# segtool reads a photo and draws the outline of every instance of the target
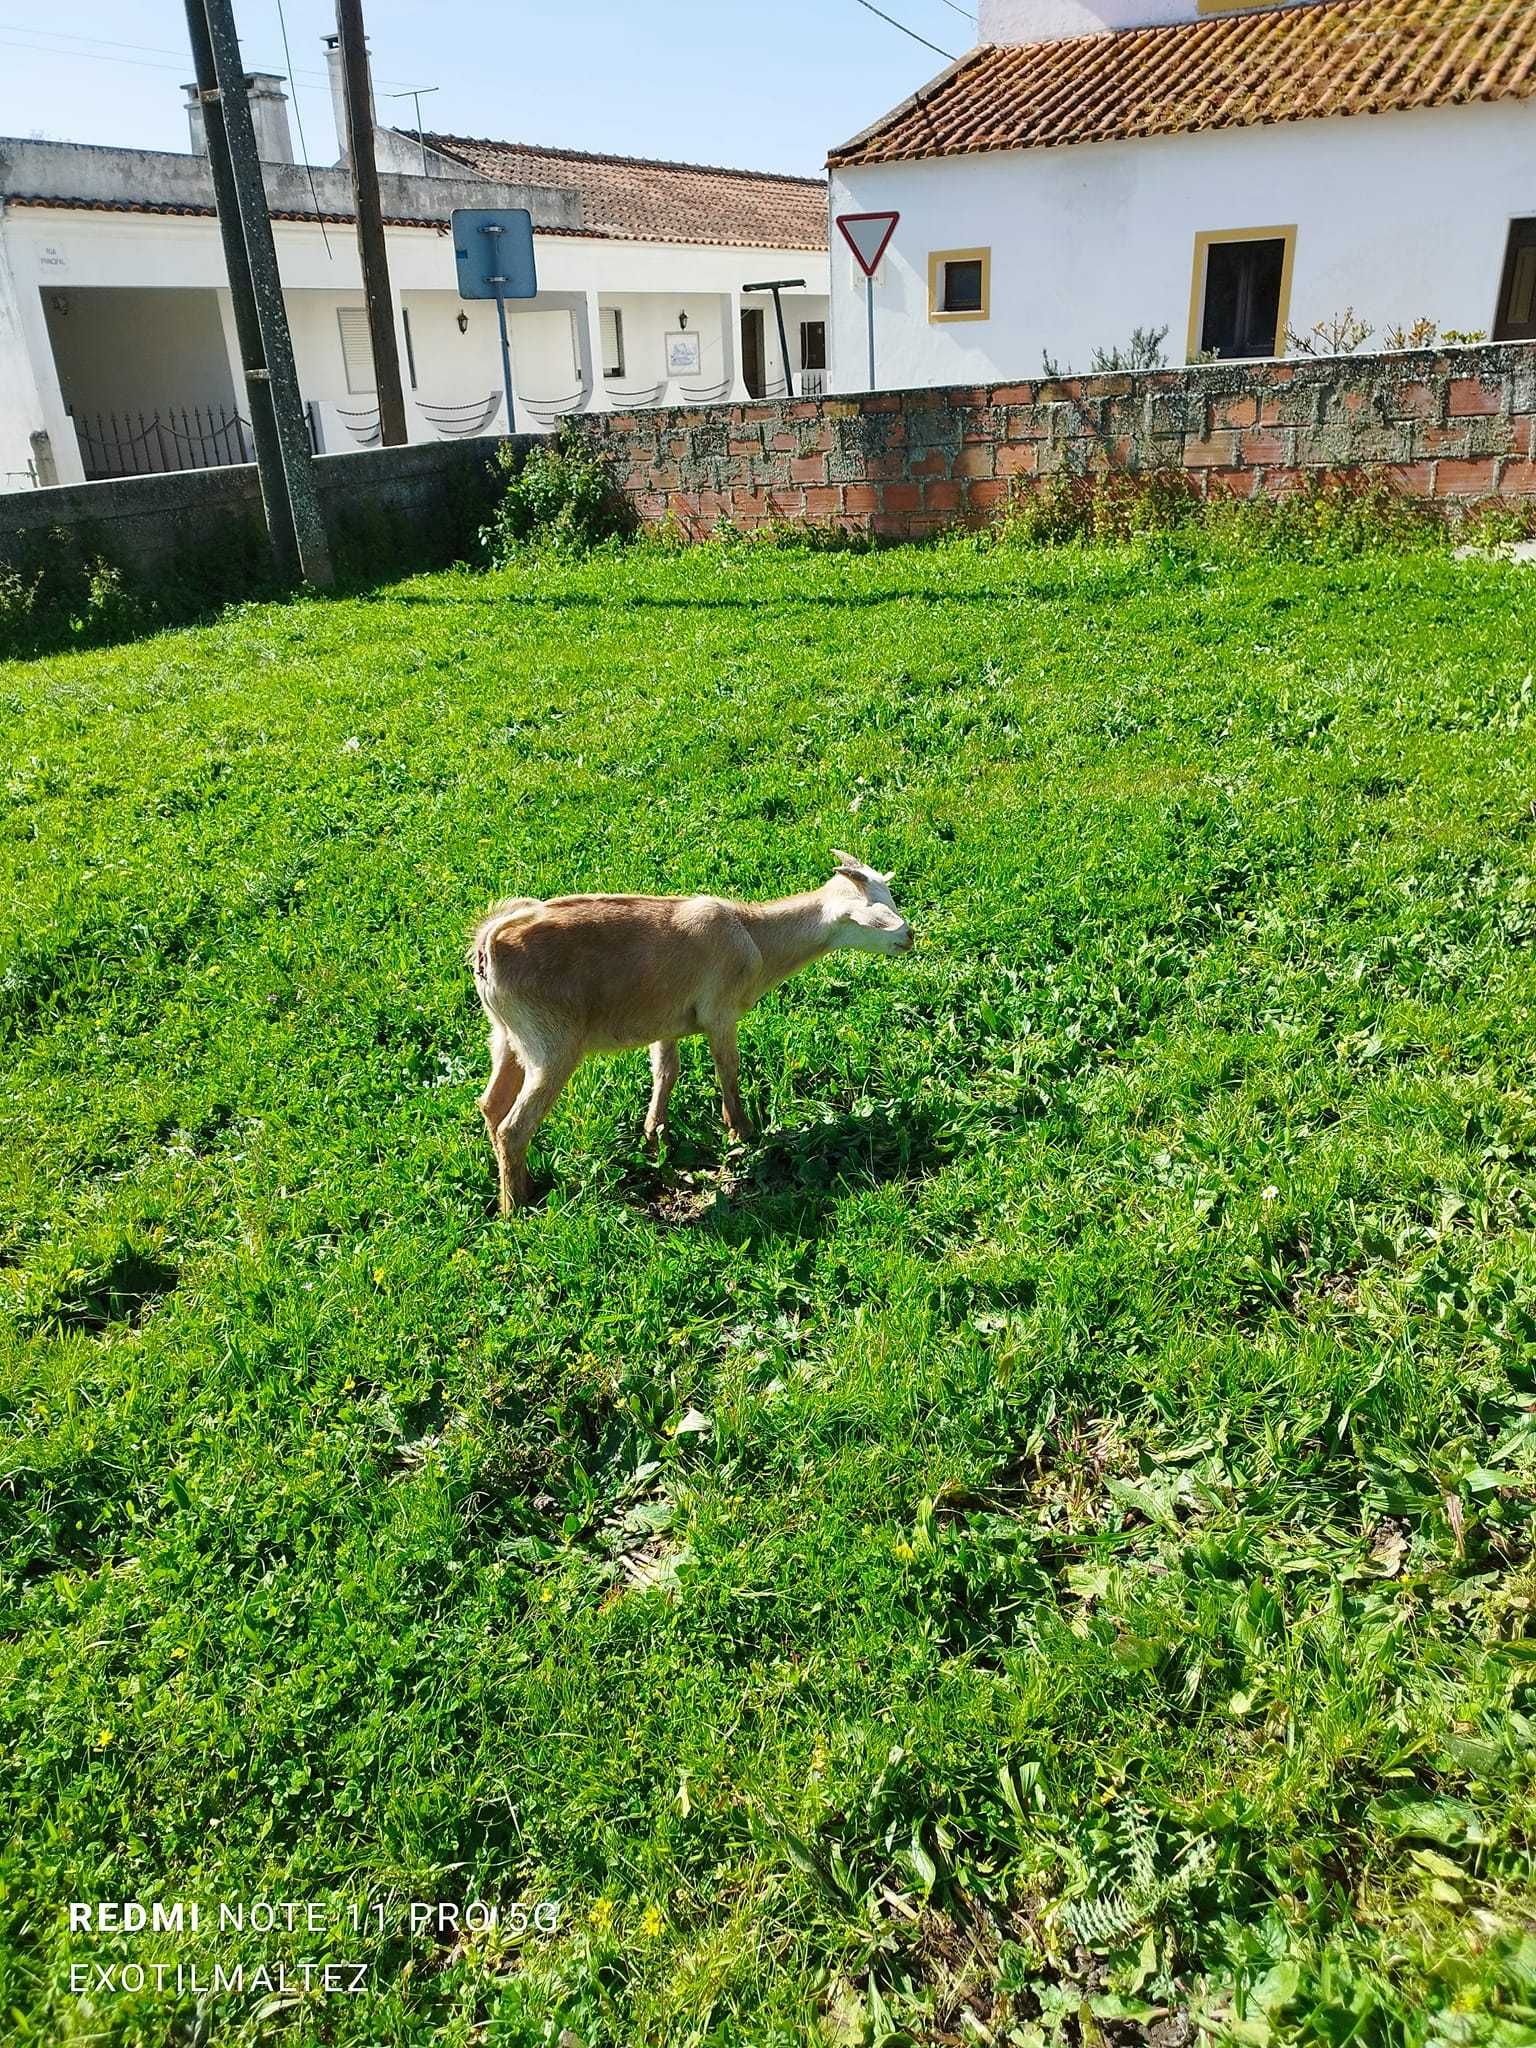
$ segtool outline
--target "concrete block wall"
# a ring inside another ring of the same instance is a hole
[[[30,538],[61,528],[80,532],[91,548],[142,582],[171,569],[192,548],[207,556],[225,547],[236,570],[263,533],[261,499],[255,466],[243,464],[0,494],[0,562],[17,556]],[[472,548],[477,528],[488,518],[501,484],[492,464],[494,438],[476,438],[318,457],[313,466],[322,513],[344,569],[349,546],[364,558],[384,540],[403,568],[434,566]]]
[[[645,522],[671,521],[700,537],[722,519],[746,529],[776,520],[836,524],[896,539],[918,538],[955,524],[981,525],[1043,477],[1181,469],[1204,495],[1258,496],[1284,491],[1321,472],[1355,468],[1381,472],[1405,492],[1455,505],[1536,495],[1536,345],[1511,345],[1086,376],[1054,380],[608,415],[585,421]]]

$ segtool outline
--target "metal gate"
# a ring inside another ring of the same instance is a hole
[[[87,480],[249,463],[255,459],[249,423],[233,409],[195,407],[161,409],[150,415],[115,412],[72,415]]]

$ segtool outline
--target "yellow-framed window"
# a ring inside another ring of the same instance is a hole
[[[972,248],[929,252],[929,317],[932,322],[987,320],[990,316],[990,248]]]
[[[1297,227],[1290,225],[1202,231],[1195,236],[1186,360],[1228,358],[1245,359],[1277,357],[1285,350]]]

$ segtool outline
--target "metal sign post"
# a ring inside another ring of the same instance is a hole
[[[508,433],[516,432],[509,339],[505,310],[505,294],[498,293],[495,300],[497,311]]]
[[[836,216],[836,223],[866,278],[869,389],[876,389],[874,288],[876,273],[900,218],[897,210]]]
[[[457,268],[459,295],[466,299],[493,298],[496,302],[503,373],[508,433],[515,431],[514,396],[505,300],[528,300],[538,295],[531,215],[526,209],[455,209],[451,222]]]

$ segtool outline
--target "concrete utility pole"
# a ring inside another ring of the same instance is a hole
[[[403,445],[408,437],[388,268],[374,140],[374,114],[361,0],[337,0],[338,45],[343,76],[349,163],[354,190],[358,245],[379,408],[381,441],[385,445]]]
[[[284,583],[296,582],[301,576],[300,554],[286,482],[255,297],[246,263],[246,252],[203,0],[188,0],[187,19],[205,145],[214,186],[217,213],[239,347],[265,517],[277,570]]]
[[[309,442],[297,377],[231,0],[185,0],[200,91],[218,94],[203,100],[216,197],[237,323],[241,320],[242,301],[255,330],[247,353],[247,330],[240,331],[242,357],[254,431],[261,416],[258,406],[263,385],[273,429],[260,479],[275,551],[282,565],[290,531],[300,573],[310,583],[327,589],[335,582],[329,544],[314,487]],[[203,87],[204,61],[211,61],[213,85]],[[262,460],[262,435],[258,430],[257,455]],[[271,461],[271,440],[276,442],[276,461]]]

